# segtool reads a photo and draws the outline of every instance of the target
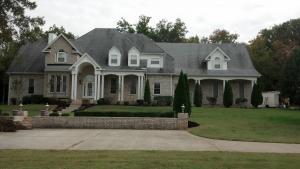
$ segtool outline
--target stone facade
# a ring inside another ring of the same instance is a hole
[[[57,117],[51,116],[53,117],[33,117],[32,122],[33,128],[82,128],[105,129],[151,129],[174,130],[183,130],[188,128],[188,113],[179,113],[177,118],[161,118],[139,117],[60,117],[62,116]]]

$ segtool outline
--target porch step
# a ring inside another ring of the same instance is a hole
[[[73,104],[73,103],[68,107],[67,107],[64,109],[63,109],[57,113],[66,113],[73,112],[73,111],[78,109],[81,105]]]

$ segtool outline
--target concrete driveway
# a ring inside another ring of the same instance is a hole
[[[126,130],[94,129],[35,129],[33,130],[21,130],[15,133],[0,133],[0,149],[40,149],[71,150],[168,150],[191,151],[226,151],[249,152],[287,153],[300,153],[300,144],[263,143],[252,142],[229,141],[209,139],[195,136],[185,131],[173,130]]]

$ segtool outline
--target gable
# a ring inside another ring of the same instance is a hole
[[[210,60],[214,60],[217,56],[218,57],[222,60],[229,61],[230,59],[230,58],[221,48],[217,47],[204,59],[208,61]]]
[[[75,53],[81,54],[81,53],[75,45],[66,37],[62,34],[61,34],[58,36],[45,47],[42,51],[43,52],[50,52],[51,50],[51,48],[53,45],[61,40],[65,41],[68,45],[69,44],[72,49],[72,52]]]

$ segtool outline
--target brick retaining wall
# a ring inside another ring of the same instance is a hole
[[[171,130],[186,129],[188,126],[188,113],[179,113],[177,118],[163,118],[141,117],[77,117],[55,116],[49,116],[33,117],[32,122],[33,128],[78,128],[101,129],[156,129]]]

